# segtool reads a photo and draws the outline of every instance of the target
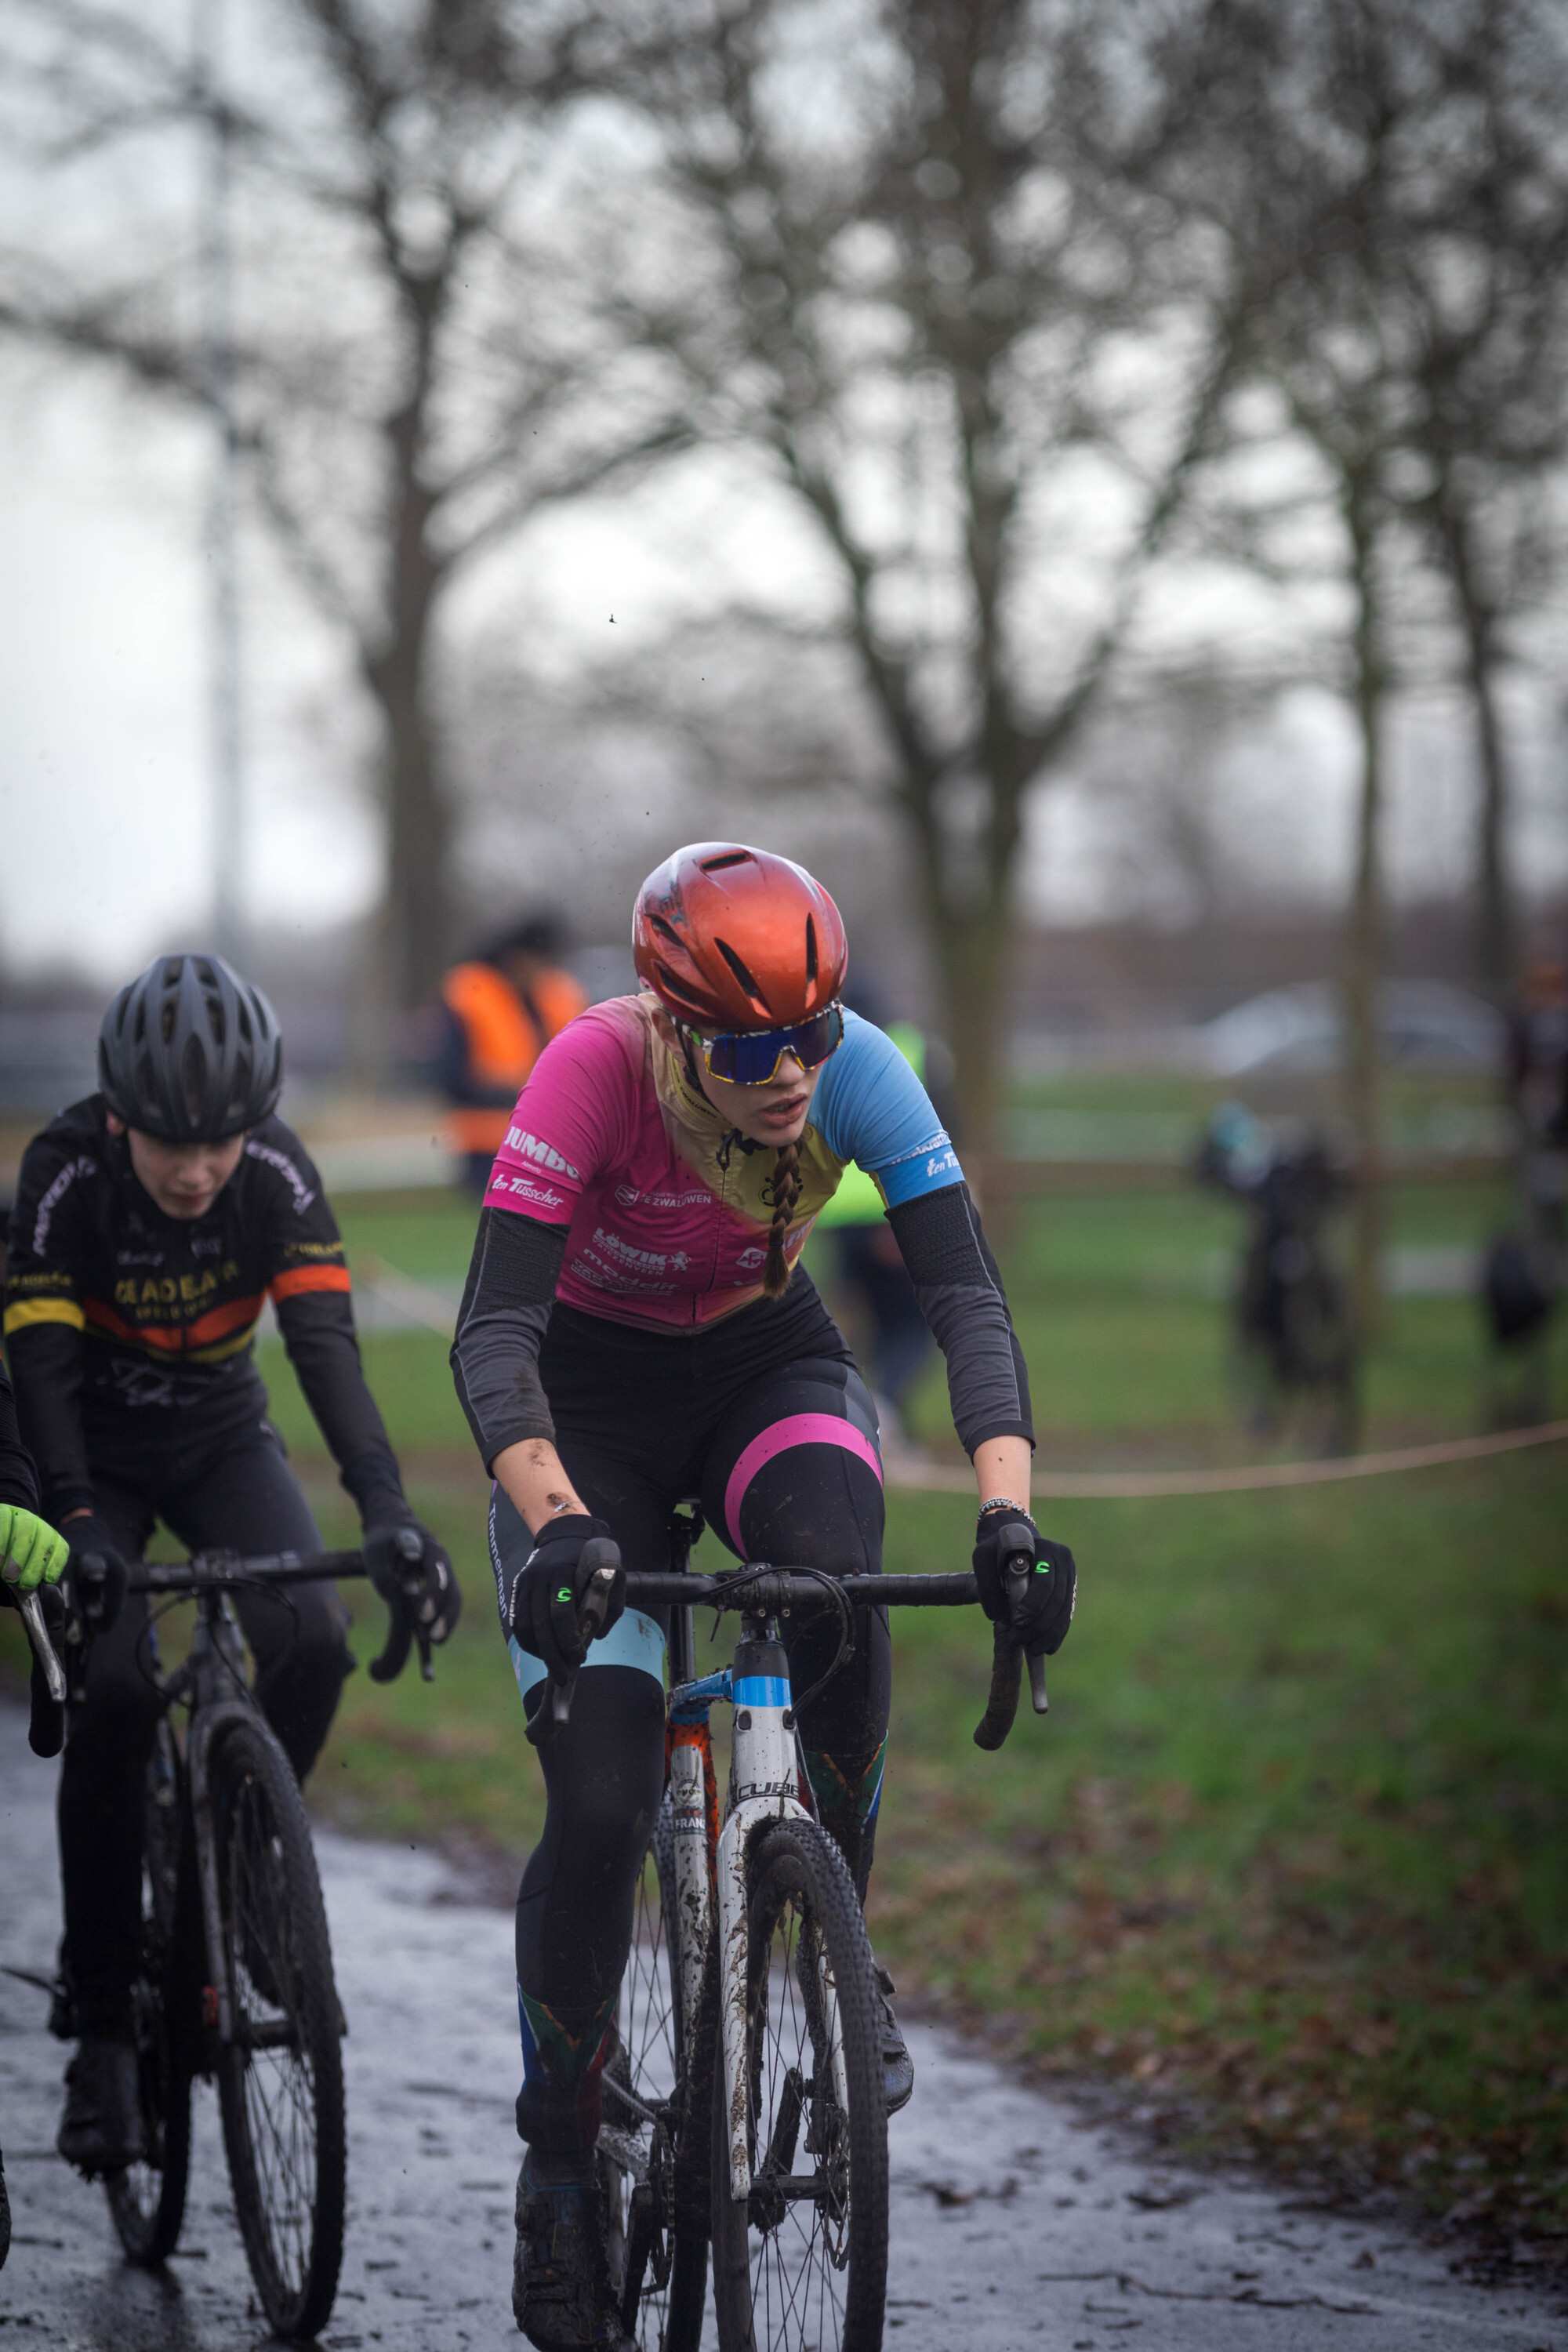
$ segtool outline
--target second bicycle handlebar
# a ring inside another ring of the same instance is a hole
[[[138,1560],[128,1564],[126,1591],[184,1596],[217,1590],[261,1586],[283,1587],[324,1580],[363,1577],[369,1573],[360,1549],[340,1549],[310,1554],[243,1555],[214,1549],[174,1562]],[[62,1743],[67,1679],[46,1622],[38,1594],[15,1597],[37,1664],[40,1681],[35,1685],[30,1744],[40,1756],[57,1755]],[[429,1639],[412,1611],[419,1582],[411,1577],[405,1607],[390,1606],[387,1642],[370,1670],[374,1680],[390,1680],[400,1671],[412,1643],[418,1642],[422,1679],[434,1679]]]

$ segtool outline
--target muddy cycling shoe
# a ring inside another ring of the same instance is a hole
[[[912,2094],[914,2076],[912,2060],[890,2002],[895,1987],[889,1971],[879,1963],[873,1963],[879,1991],[879,2004],[887,2112],[890,2116],[907,2105]]]
[[[129,2040],[87,2035],[66,2070],[67,2103],[56,2146],[61,2157],[89,2177],[121,2170],[143,2157],[145,2148],[136,2049]]]
[[[583,2179],[552,2181],[535,2176],[552,2168],[530,2153],[520,2173],[516,2207],[517,2235],[512,2302],[517,2326],[538,2352],[580,2352],[580,2347],[602,2347],[604,2352],[636,2352],[635,2340],[625,2332],[610,2279],[605,2242],[604,2198],[595,2181]]]

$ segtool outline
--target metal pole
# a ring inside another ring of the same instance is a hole
[[[245,925],[243,900],[245,828],[242,692],[237,517],[237,436],[234,408],[233,276],[231,237],[232,139],[223,88],[226,0],[195,0],[195,45],[197,90],[208,116],[205,183],[201,240],[205,392],[216,435],[206,521],[209,576],[209,753],[212,781],[214,931],[218,952],[237,961],[242,955]]]

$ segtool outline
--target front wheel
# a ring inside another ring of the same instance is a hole
[[[642,2352],[699,2352],[706,2294],[708,2251],[705,2236],[677,2220],[676,2152],[689,2038],[681,2011],[672,1815],[668,1793],[659,1810],[637,1892],[633,1940],[621,1989],[616,2052],[605,2070],[604,2116],[598,2145],[599,2171],[607,2197],[609,2268],[621,2300],[624,2324]]]
[[[278,2336],[298,2339],[315,2336],[332,2310],[342,2254],[345,2194],[345,2115],[338,2008],[325,1913],[307,1821],[292,1771],[279,1744],[260,1721],[236,1723],[222,1738],[210,1769],[225,1964],[232,2000],[231,2038],[220,2048],[217,2074],[225,2137],[239,2224],[259,2299]]]
[[[714,2288],[721,2352],[878,2352],[882,2342],[889,2239],[887,2116],[873,1960],[854,1885],[837,1847],[815,1823],[787,1819],[757,1833],[747,1867],[746,2129],[752,2186],[747,2202],[731,2198],[730,2127],[721,2063],[714,2063],[711,2201]]]
[[[116,2231],[130,2261],[147,2268],[161,2266],[176,2246],[184,2215],[190,2151],[191,2089],[188,2021],[179,2012],[190,1990],[182,1969],[181,1848],[184,1820],[183,1766],[167,1717],[161,1719],[144,1784],[141,1943],[132,2000],[145,2152],[143,2159],[106,2178],[106,2192]]]

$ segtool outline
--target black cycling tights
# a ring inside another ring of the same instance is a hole
[[[115,2034],[128,2031],[140,1933],[142,1777],[159,1717],[148,1655],[146,1597],[130,1595],[112,1628],[91,1645],[84,1702],[73,1714],[59,1782],[58,1816],[67,1952],[82,2032]],[[321,1549],[314,1519],[273,1432],[260,1424],[185,1474],[169,1491],[144,1492],[98,1481],[97,1515],[113,1529],[124,1558],[138,1558],[158,1517],[189,1549],[221,1547],[255,1553]],[[353,1664],[344,1637],[348,1617],[331,1582],[291,1587],[287,1595],[237,1594],[237,1612],[257,1664],[257,1695],[299,1778],[303,1779],[327,1735],[343,1677]]]
[[[683,1496],[700,1496],[708,1522],[737,1555],[847,1573],[879,1573],[884,1511],[873,1407],[853,1364],[830,1356],[783,1363],[742,1389],[702,1381],[702,1346],[632,1335],[644,1344],[603,1347],[595,1336],[591,1366],[581,1344],[547,1346],[542,1363],[562,1456],[580,1496],[612,1528],[628,1569],[668,1569],[668,1514]],[[552,2157],[585,2156],[599,2122],[599,2074],[612,2041],[616,1998],[630,1944],[637,1884],[663,1788],[663,1685],[648,1665],[599,1660],[590,1652],[567,1728],[541,1752],[547,1790],[545,1831],[524,1873],[517,1910],[517,1964],[526,2075],[516,2110],[520,2136]],[[854,1612],[855,1655],[802,1715],[801,1734],[818,1810],[864,1891],[871,1863],[890,1700],[890,1655],[885,1612],[860,1607]],[[826,1605],[794,1617],[785,1635],[795,1688],[805,1689],[828,1667],[838,1644],[839,1613]],[[521,1519],[498,1489],[490,1535],[501,1603],[531,1547]],[[631,1629],[598,1647],[630,1657]],[[527,1653],[517,1652],[521,1681],[538,1669]],[[537,1681],[526,1692],[531,1716],[546,1686]]]

